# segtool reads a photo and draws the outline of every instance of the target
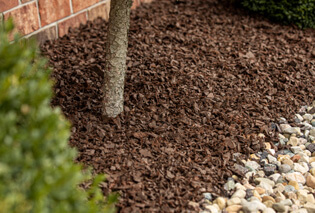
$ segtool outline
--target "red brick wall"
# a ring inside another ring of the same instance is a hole
[[[51,39],[55,39],[64,35],[67,34],[70,27],[78,27],[81,23],[85,24],[87,20],[93,20],[98,17],[101,17],[108,21],[110,5],[110,0],[0,0],[0,22],[9,18],[12,17],[15,23],[17,31],[26,37],[34,36],[41,42]],[[133,10],[142,3],[148,3],[153,0],[134,0],[132,8]]]

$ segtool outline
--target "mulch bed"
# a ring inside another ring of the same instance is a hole
[[[301,105],[310,104],[315,98],[315,30],[303,31],[293,27],[271,23],[260,17],[250,16],[244,11],[227,6],[220,1],[210,0],[179,1],[173,0],[159,0],[132,11],[131,20],[125,90],[125,111],[117,118],[107,122],[101,119],[101,109],[102,93],[101,88],[105,63],[105,48],[107,23],[100,19],[74,30],[58,40],[49,42],[42,46],[43,54],[49,57],[56,83],[53,105],[60,107],[73,126],[70,144],[79,150],[77,161],[93,167],[97,173],[108,173],[107,182],[101,185],[105,194],[117,190],[121,196],[118,205],[121,212],[181,212],[194,209],[187,202],[202,200],[202,192],[210,192],[216,195],[229,196],[223,188],[226,179],[234,174],[242,176],[241,172],[234,167],[235,162],[234,153],[240,153],[245,157],[262,149],[264,141],[275,141],[277,127],[271,124],[281,116],[286,116],[296,112]],[[265,139],[257,137],[260,132],[266,135]]]

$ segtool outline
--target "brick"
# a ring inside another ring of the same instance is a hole
[[[90,21],[92,21],[98,17],[100,17],[106,20],[110,19],[109,18],[109,10],[107,8],[108,6],[106,5],[110,3],[104,2],[103,4],[99,5],[88,10],[88,17]]]
[[[84,24],[85,24],[87,20],[86,16],[86,12],[83,12],[75,16],[65,20],[59,23],[58,24],[59,37],[61,37],[66,34],[67,34],[70,27],[73,28],[79,27],[81,23]]]
[[[31,36],[30,37],[30,38],[34,38],[41,44],[48,40],[53,40],[57,38],[57,34],[56,25],[50,27],[49,28],[43,29],[38,32],[35,34]]]
[[[99,2],[99,0],[72,0],[72,4],[73,12],[75,13],[79,11],[95,4]]]
[[[0,0],[0,12],[3,12],[10,9],[14,8],[14,7],[18,6],[19,3],[18,0]]]
[[[44,26],[54,22],[58,20],[67,16],[71,15],[70,5],[70,1],[68,0],[39,0],[38,3],[42,26]]]
[[[16,9],[9,12],[4,13],[4,19],[6,20],[10,17],[12,17],[15,24],[16,28],[22,35],[26,35],[39,29],[39,25],[38,18],[36,3],[34,2],[29,4],[28,4]]]
[[[139,5],[140,7],[141,1],[139,0],[133,0],[133,3],[131,9],[136,9]]]
[[[36,1],[34,0],[21,0],[22,5],[23,4],[31,1]]]

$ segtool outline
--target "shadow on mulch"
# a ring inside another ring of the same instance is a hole
[[[264,141],[275,141],[275,131],[270,128],[271,123],[281,116],[288,116],[296,112],[301,105],[311,103],[314,99],[315,83],[315,50],[313,46],[315,35],[314,30],[303,31],[289,27],[271,24],[267,21],[254,19],[233,8],[226,8],[216,1],[196,0],[192,1],[158,0],[149,5],[144,5],[131,13],[131,19],[125,92],[125,105],[124,112],[112,122],[106,123],[101,119],[102,79],[105,62],[105,47],[107,24],[100,19],[72,31],[67,35],[57,40],[46,43],[42,48],[43,54],[49,57],[56,83],[53,105],[61,107],[65,115],[73,124],[70,144],[79,150],[78,161],[91,166],[99,173],[105,173],[109,175],[107,182],[101,185],[105,194],[116,190],[122,195],[118,206],[121,212],[179,212],[195,209],[188,205],[189,201],[201,201],[203,192],[210,192],[216,195],[229,195],[222,189],[226,179],[233,174],[242,175],[234,166],[233,153],[241,153],[245,157],[262,149]],[[264,133],[266,138],[257,138],[258,133]]]

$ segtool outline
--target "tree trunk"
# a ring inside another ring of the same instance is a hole
[[[124,95],[124,87],[126,64],[126,59],[128,43],[128,34],[130,15],[130,9],[132,4],[132,0],[111,0],[110,12],[109,17],[109,24],[107,41],[106,48],[106,65],[104,77],[103,92],[104,92],[103,109],[103,115],[107,118],[114,118],[123,111]]]

